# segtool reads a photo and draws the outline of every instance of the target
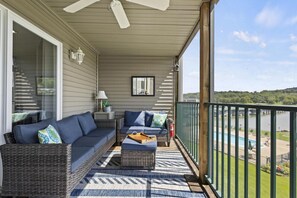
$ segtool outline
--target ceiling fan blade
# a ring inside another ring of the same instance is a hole
[[[146,6],[148,7],[157,9],[163,11],[168,10],[166,9],[170,6],[169,5],[170,0],[126,0],[126,1],[141,5]]]
[[[101,1],[99,0],[80,0],[64,8],[63,10],[69,13],[74,13],[92,4]]]
[[[126,14],[120,1],[116,0],[113,0],[110,5],[111,8],[118,23],[121,29],[124,29],[129,27],[130,25],[129,21]]]

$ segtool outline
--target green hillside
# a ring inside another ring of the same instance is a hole
[[[294,88],[290,88],[279,90],[264,90],[260,92],[256,92],[236,91],[231,91],[215,92],[214,96],[215,100],[215,102],[230,103],[239,103],[250,104],[254,103],[263,104],[267,104],[288,105],[297,105],[297,87],[292,87]],[[184,94],[184,100],[186,101],[188,100],[199,99],[199,93],[186,93],[188,94]]]

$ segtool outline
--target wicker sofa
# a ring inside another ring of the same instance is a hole
[[[59,121],[49,120],[45,120],[38,123],[26,125],[21,125],[14,127],[13,133],[4,134],[7,144],[0,146],[3,163],[3,177],[2,196],[46,197],[69,197],[71,192],[79,182],[88,172],[91,168],[102,156],[105,152],[109,150],[116,141],[116,125],[115,120],[102,120],[94,121],[91,114],[89,112],[82,114],[68,117]],[[60,135],[63,142],[62,144],[39,144],[36,139],[36,132],[32,137],[33,131],[39,130],[48,126],[48,124],[54,125]],[[79,137],[74,138],[70,136],[79,133]],[[20,137],[30,133],[29,137]]]
[[[118,145],[124,140],[128,133],[129,134],[135,132],[144,132],[145,134],[152,135],[156,135],[157,139],[157,142],[162,142],[166,143],[168,147],[170,146],[170,142],[169,123],[167,118],[166,121],[162,127],[154,128],[150,127],[152,122],[153,116],[153,112],[145,111],[133,112],[129,111],[125,111],[124,116],[124,117],[117,120],[117,143]],[[135,125],[131,124],[135,122]],[[129,120],[129,123],[126,121]]]

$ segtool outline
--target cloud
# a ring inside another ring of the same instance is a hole
[[[292,45],[291,47],[290,45],[290,50],[291,50],[296,53],[297,53],[297,45]]]
[[[293,35],[295,34],[290,34],[290,40],[294,42],[296,42],[297,40],[297,36]]]
[[[215,49],[215,51],[217,54],[226,55],[248,55],[255,54],[255,52],[253,51],[249,51],[235,50],[228,48],[223,47],[219,47]]]
[[[258,15],[257,15],[255,20],[257,24],[262,25],[269,28],[277,26],[279,24],[280,24],[282,17],[282,13],[280,9],[276,7],[264,7]]]
[[[261,48],[265,48],[266,47],[266,43],[264,42],[257,36],[250,35],[248,32],[239,31],[235,31],[234,30],[233,35],[236,37],[241,40],[245,42],[250,43],[258,44]]]
[[[293,16],[295,17],[290,18],[287,23],[287,24],[292,25],[293,25],[297,24],[297,16]]]

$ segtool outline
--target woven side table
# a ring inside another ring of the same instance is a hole
[[[142,144],[135,141],[131,139],[126,137],[122,143],[121,150],[121,168],[128,169],[155,169],[156,153],[157,145],[157,141],[154,141]]]

